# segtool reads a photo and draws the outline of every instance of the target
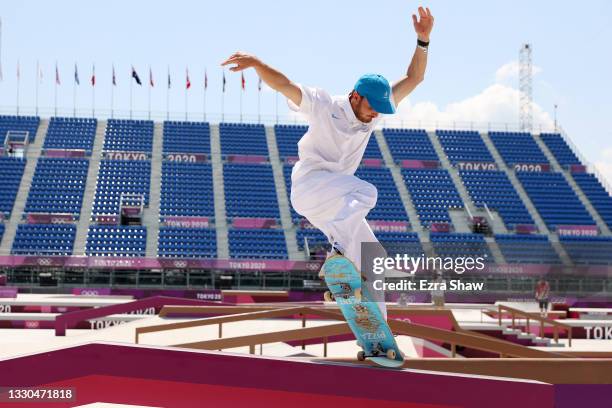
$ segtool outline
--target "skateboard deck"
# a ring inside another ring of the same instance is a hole
[[[403,365],[404,359],[402,354],[398,347],[394,337],[379,307],[362,282],[361,274],[349,259],[341,255],[334,255],[327,259],[323,266],[324,278],[328,287],[356,338],[359,346],[364,350],[358,353],[358,360],[369,359],[380,366],[391,367],[399,367]]]

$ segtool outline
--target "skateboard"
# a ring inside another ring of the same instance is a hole
[[[326,301],[336,301],[357,340],[357,344],[363,349],[357,355],[358,361],[371,360],[378,365],[386,367],[401,367],[404,362],[403,356],[388,325],[377,304],[373,299],[367,289],[362,283],[362,277],[360,273],[349,259],[341,255],[334,255],[326,260],[322,268],[322,273],[329,290],[323,295]]]

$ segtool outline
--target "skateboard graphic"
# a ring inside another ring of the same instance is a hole
[[[368,359],[379,365],[387,367],[399,367],[403,365],[404,359],[402,354],[398,347],[394,337],[378,305],[373,299],[367,289],[362,283],[362,276],[350,260],[341,255],[334,255],[326,260],[322,268],[322,272],[329,291],[325,292],[324,297],[326,301],[336,301],[357,340],[357,344],[363,349],[357,355],[359,362]]]

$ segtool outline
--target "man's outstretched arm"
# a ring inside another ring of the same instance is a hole
[[[423,81],[427,63],[427,50],[417,45],[411,62],[408,68],[406,75],[401,78],[393,84],[392,88],[394,100],[396,106],[408,95],[415,89],[417,85]],[[431,30],[432,30],[434,18],[428,8],[419,7],[418,11],[420,19],[419,21],[416,15],[412,15],[414,27],[419,40],[428,43]]]
[[[220,65],[225,66],[233,63],[236,66],[230,67],[230,71],[235,72],[241,71],[248,68],[254,68],[261,79],[264,82],[273,89],[281,93],[298,106],[301,106],[302,94],[300,88],[283,74],[277,70],[267,65],[256,57],[242,52],[236,52]]]

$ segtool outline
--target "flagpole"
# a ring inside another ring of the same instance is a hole
[[[260,82],[259,81],[258,96],[258,124],[261,123],[260,107],[261,97],[261,82]],[[260,80],[261,81],[261,78]]]
[[[0,17],[0,80],[4,79],[3,78],[2,67],[2,57],[1,59],[2,53],[2,20]]]
[[[242,79],[241,81],[240,98],[240,123],[242,123],[243,114],[242,113],[242,95],[244,91],[243,88],[242,83]]]
[[[275,96],[275,110],[276,124],[278,124],[278,91],[276,91]]]
[[[151,66],[150,68],[150,72],[148,93],[148,118],[150,121],[151,117],[151,87],[152,77]]]
[[[19,100],[20,82],[20,63],[18,59],[17,68],[17,109],[17,114],[19,117]]]
[[[130,81],[130,119],[132,119],[133,101],[133,78],[131,78]],[[134,72],[134,68],[132,66],[132,73]]]
[[[73,83],[73,117],[76,117],[76,85],[77,87],[76,79],[78,75],[77,72],[78,72],[77,69],[76,62],[75,65],[75,77]]]
[[[169,120],[169,96],[170,82],[170,78],[169,65],[167,71],[168,75],[168,79],[166,97],[166,109],[167,111],[166,120]]]
[[[111,120],[114,116],[114,94],[115,80],[115,76],[114,63],[112,66],[112,74],[113,76],[111,86]]]
[[[92,117],[95,117],[95,65],[92,65],[92,76],[91,80],[92,88]]]
[[[186,67],[186,79],[185,92],[184,90],[185,96],[185,121],[189,120],[188,119],[188,103],[187,94],[188,86],[187,88],[188,76],[188,71]]]
[[[57,116],[57,95],[58,75],[58,71],[57,60],[56,62],[55,69],[56,79],[55,77],[54,94],[54,116],[58,117]]]
[[[39,85],[39,77],[40,71],[39,62],[37,59],[36,68],[36,77],[35,96],[35,113],[37,117],[38,115],[38,105]]]

